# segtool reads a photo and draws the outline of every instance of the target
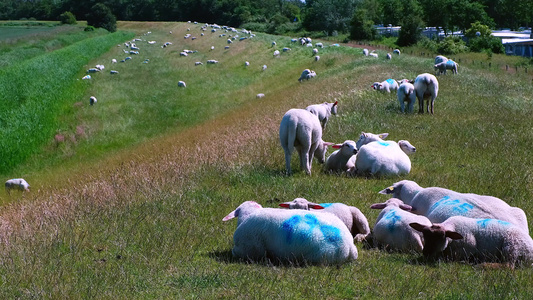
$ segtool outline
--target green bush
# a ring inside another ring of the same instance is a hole
[[[76,24],[77,22],[76,18],[73,13],[69,12],[71,11],[67,11],[63,13],[59,16],[59,19],[61,23],[62,24]]]
[[[111,32],[116,32],[116,18],[111,11],[104,3],[98,3],[91,7],[91,12],[86,15],[87,23],[89,26],[93,26],[99,28],[103,28]]]
[[[450,55],[466,52],[469,50],[465,43],[461,38],[457,37],[448,36],[439,43],[438,42],[437,52],[440,54]]]
[[[88,31],[87,32],[91,31],[95,31],[95,27],[93,26],[88,26],[86,27],[85,27],[84,31]]]
[[[248,29],[246,30],[251,30],[252,32],[256,31],[257,32],[267,32],[268,26],[270,24],[266,23],[256,22],[249,22],[241,25],[241,27]]]
[[[490,51],[494,53],[504,53],[504,47],[499,38],[492,36],[482,36],[474,38],[469,40],[469,47],[471,51],[476,52]]]

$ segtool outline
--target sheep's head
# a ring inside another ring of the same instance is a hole
[[[325,157],[327,150],[328,146],[333,145],[334,145],[334,143],[328,142],[322,142],[321,144],[320,142],[314,153],[314,157],[316,157],[320,164],[323,164],[325,161]]]
[[[370,206],[371,209],[383,209],[387,207],[388,206],[393,206],[398,207],[403,210],[407,211],[411,211],[412,209],[412,207],[410,205],[404,204],[405,203],[401,200],[397,198],[390,198],[390,199],[383,203],[377,203]]]
[[[297,209],[310,210],[311,208],[316,209],[324,209],[324,207],[316,203],[309,202],[309,201],[303,198],[297,198],[292,201],[279,204],[280,208],[281,207],[292,209]]]
[[[236,217],[238,218],[238,224],[239,224],[244,220],[246,216],[250,214],[254,211],[258,209],[261,209],[262,207],[261,205],[254,201],[245,201],[238,207],[223,218],[222,221],[227,221]]]
[[[402,150],[402,151],[408,155],[412,154],[416,152],[416,148],[406,140],[401,140],[397,142],[399,146]]]
[[[424,225],[417,223],[410,223],[409,225],[414,229],[422,233],[424,237],[424,244],[423,255],[426,257],[434,257],[444,250],[447,246],[449,240],[446,238],[457,239],[462,239],[464,236],[454,231],[444,229],[446,228],[441,224],[434,224],[431,226]]]
[[[350,140],[346,140],[343,144],[337,144],[332,146],[332,148],[339,149],[343,156],[350,157],[353,155],[357,154],[357,149],[356,144],[354,141]]]
[[[388,135],[388,133],[375,134],[362,132],[360,137],[358,141],[356,143],[356,148],[359,149],[362,147],[362,146],[374,141],[380,141],[387,137]]]

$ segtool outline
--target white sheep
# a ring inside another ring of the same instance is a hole
[[[265,96],[265,94],[261,93],[260,93],[256,95],[256,98],[261,99],[259,98],[264,98]]]
[[[276,42],[274,40],[271,44],[272,47],[275,47],[276,46]]]
[[[318,49],[316,48],[315,47],[312,51],[313,54],[311,55],[317,55],[318,53]]]
[[[280,51],[279,50],[275,50],[273,54],[274,57],[278,57],[280,55]]]
[[[369,54],[369,50],[365,48],[364,50],[363,48],[363,54],[364,56],[368,56]]]
[[[112,62],[113,63],[117,63],[117,60],[116,59],[112,59],[111,63]]]
[[[358,148],[359,150],[362,146],[371,142],[378,141],[383,141],[388,135],[388,133],[384,133],[378,134],[368,133],[362,132],[359,139],[356,143],[357,150]]]
[[[444,57],[446,56],[439,55],[437,56],[436,56],[434,64],[437,65],[435,64],[439,64],[439,63],[448,61],[448,58]]]
[[[386,59],[389,60],[393,59],[392,58],[392,55],[389,53],[386,54]]]
[[[324,203],[318,204],[310,202],[303,198],[297,198],[292,201],[279,204],[282,207],[292,209],[302,209],[320,213],[325,212],[330,213],[338,217],[343,222],[354,237],[357,242],[363,242],[370,233],[370,229],[368,221],[364,215],[358,208],[341,203]]]
[[[396,198],[392,198],[383,203],[377,203],[370,206],[371,209],[382,209],[376,220],[372,234],[374,242],[377,246],[383,247],[387,250],[406,251],[415,251],[422,252],[424,247],[423,236],[419,231],[415,230],[408,225],[411,223],[416,223],[428,226],[431,226],[431,222],[426,217],[414,214],[410,212],[411,206],[405,204],[400,200]]]
[[[391,141],[376,141],[367,144],[358,149],[358,155],[354,158],[355,162],[349,162],[348,167],[351,174],[368,174],[378,176],[395,176],[407,174],[410,172],[411,166],[411,162],[408,156],[409,155],[416,152],[416,148],[407,141],[401,140],[397,142]],[[355,169],[352,168],[352,163],[355,165]]]
[[[267,69],[267,65],[263,65],[262,67],[262,71],[265,71]]]
[[[529,231],[528,227],[527,218],[523,210],[516,207],[512,207],[502,200],[496,197],[466,193],[460,193],[445,188],[435,187],[422,188],[415,181],[403,180],[393,184],[393,185],[379,192],[382,194],[388,194],[403,201],[407,204],[413,206],[413,213],[426,216],[431,222],[436,223],[442,222],[453,216],[463,216],[473,218],[484,218],[497,219],[515,224],[527,233]]]
[[[230,44],[232,44],[232,40],[231,39],[227,39],[227,43]]]
[[[332,148],[338,149],[331,154],[326,160],[324,167],[324,171],[337,172],[341,171],[343,172],[348,170],[348,162],[350,158],[358,153],[355,142],[351,140],[347,140],[343,142],[345,143],[332,145]]]
[[[302,73],[298,81],[301,82],[305,79],[306,80],[308,80],[312,78],[316,77],[316,75],[315,71],[309,69],[305,69]]]
[[[319,42],[320,43],[316,43],[315,45],[320,48],[321,48],[325,47],[323,45],[323,43]]]
[[[282,49],[284,53],[285,52],[291,51],[291,48],[285,47]]]
[[[321,164],[325,161],[325,154],[327,150],[327,146],[333,144],[322,141],[322,127],[317,117],[311,113],[303,109],[291,109],[286,112],[281,121],[279,133],[281,145],[285,153],[285,157],[287,174],[291,174],[291,156],[295,147],[299,154],[301,167],[309,176],[311,173],[312,160],[315,155]]]
[[[10,194],[12,189],[13,190],[18,190],[24,192],[29,192],[30,190],[30,186],[26,181],[25,179],[21,178],[17,178],[15,179],[11,179],[6,181],[5,184],[5,189],[8,194]]]
[[[370,55],[368,56],[371,56],[375,58],[378,58],[378,53],[372,52],[368,54]]]
[[[195,62],[195,66],[202,65],[204,64],[201,62]]]
[[[303,210],[288,210],[272,208],[264,208],[254,201],[246,201],[222,219],[226,221],[238,217],[238,224],[233,236],[234,244],[232,251],[234,257],[256,261],[269,257],[283,262],[287,261],[309,263],[320,263],[337,264],[356,259],[358,255],[352,236],[344,224],[334,215],[327,213],[315,213]]]
[[[419,103],[419,113],[424,113],[424,99],[428,98],[426,105],[426,111],[429,113],[434,114],[434,103],[438,93],[439,84],[437,78],[433,75],[428,73],[424,73],[417,76],[414,83],[415,92]]]
[[[183,81],[179,81],[178,83],[178,87],[186,87],[186,83]]]
[[[100,72],[100,69],[96,68],[91,68],[87,70],[87,73],[93,73]]]
[[[438,74],[446,74],[446,70],[452,70],[453,75],[454,74],[458,74],[458,64],[452,60],[451,59],[444,62],[442,62],[434,65],[435,70],[437,73]]]
[[[207,64],[216,64],[219,62],[216,60],[207,60]]]
[[[87,76],[83,76],[82,79],[82,80],[86,80],[91,79],[91,76],[89,75],[85,75]]]
[[[326,102],[321,104],[310,105],[306,107],[306,110],[316,115],[321,123],[323,129],[325,129],[330,116],[333,115],[337,115],[338,101],[333,102],[335,103],[330,103]]]
[[[246,67],[250,65],[251,64],[247,61],[245,61],[245,65]]]
[[[476,262],[492,262],[509,263],[512,267],[525,264],[530,267],[533,262],[533,241],[528,232],[524,232],[519,226],[502,220],[494,219],[478,219],[461,216],[453,216],[441,223],[427,225],[414,222],[409,225],[415,229],[423,233],[425,244],[423,254],[427,257],[435,257],[446,249],[447,257],[457,260],[464,260]]]
[[[317,60],[317,63],[320,59],[320,56],[316,55],[314,58],[316,62]]]
[[[401,53],[399,49],[395,49],[394,48],[393,53],[398,55],[398,57]]]
[[[96,104],[97,102],[97,98],[93,96],[92,95],[89,99],[89,104],[92,105]]]
[[[382,82],[375,82],[371,87],[375,90],[391,93],[391,90],[397,91],[398,89],[398,83],[396,80],[392,79],[388,79]]]
[[[113,75],[118,74],[120,73],[116,70],[110,70],[110,74]]]
[[[414,89],[414,85],[412,84],[408,81],[403,81],[400,85],[397,92],[397,97],[398,101],[400,104],[401,112],[404,112],[405,108],[405,106],[404,102],[408,102],[408,112],[412,112],[413,110],[414,105],[416,101],[416,94]]]

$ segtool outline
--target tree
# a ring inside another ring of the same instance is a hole
[[[424,23],[421,17],[422,13],[422,9],[416,0],[402,0],[402,6],[403,18],[401,22],[400,21],[401,28],[397,42],[399,46],[406,46],[411,45],[416,43],[420,40],[422,31],[424,27]]]
[[[351,27],[350,38],[356,40],[373,40],[376,36],[376,29],[374,28],[374,24],[372,20],[368,16],[368,11],[363,8],[359,8],[355,10],[353,17],[351,21]]]
[[[69,11],[65,11],[67,12],[62,13],[59,18],[61,24],[76,24],[77,22],[76,18],[75,18],[74,14]]]
[[[86,17],[88,26],[100,27],[105,29],[111,32],[116,32],[116,18],[111,11],[104,3],[98,3],[92,6],[90,11]]]
[[[335,31],[349,32],[350,27],[350,23],[355,7],[356,0],[314,0],[312,1],[306,1],[306,12],[303,24],[308,30],[325,31],[330,35]]]

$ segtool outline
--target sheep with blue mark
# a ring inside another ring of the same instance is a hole
[[[402,114],[405,110],[405,102],[407,102],[408,110],[410,114],[413,110],[414,105],[416,102],[416,95],[415,91],[414,86],[410,81],[406,80],[401,80],[397,92],[397,97],[399,104],[400,102],[400,107]]]
[[[305,69],[302,73],[298,81],[301,82],[305,79],[306,80],[308,80],[312,78],[316,77],[316,72],[312,70],[308,69]]]
[[[355,142],[351,140],[347,140],[340,144],[336,144],[331,147],[337,149],[327,158],[323,169],[327,172],[343,172],[347,171],[349,167],[348,163],[350,159],[358,153]]]
[[[437,55],[435,58],[434,64],[436,65],[437,64],[448,61],[448,58],[444,56],[441,55]]]
[[[519,226],[506,221],[495,219],[488,219],[470,218],[462,216],[453,216],[441,223],[427,225],[414,222],[409,225],[424,234],[425,246],[423,252],[424,256],[434,258],[443,253],[447,258],[470,261],[475,263],[490,262],[503,263],[513,267],[520,265],[531,267],[533,262],[533,241],[528,232],[524,232]]]
[[[325,129],[331,115],[337,115],[338,101],[333,102],[335,103],[330,103],[326,102],[321,104],[317,104],[306,106],[306,110],[317,116],[322,126],[323,131]]]
[[[362,175],[385,176],[395,176],[408,174],[411,169],[411,162],[408,156],[416,152],[416,148],[404,139],[397,142],[386,140],[388,141],[375,141],[362,146],[358,150],[358,155],[348,163],[348,168],[349,174],[353,175],[357,174]]]
[[[362,146],[371,142],[378,141],[383,141],[388,135],[388,133],[375,134],[371,133],[362,132],[356,144],[357,149],[360,149]]]
[[[511,206],[502,200],[492,196],[480,195],[469,193],[461,193],[451,190],[439,187],[433,187],[423,188],[414,181],[402,180],[379,192],[382,194],[388,194],[403,201],[407,204],[413,207],[412,212],[417,214],[426,216],[431,222],[436,223],[443,222],[449,218],[455,216],[463,216],[471,218],[485,218],[496,219],[509,222],[516,225],[525,232],[529,232],[527,218],[523,210],[519,208]]]
[[[392,79],[388,79],[382,82],[375,82],[371,87],[375,90],[385,92],[391,93],[391,90],[397,91],[398,89],[398,83],[396,80]]]
[[[438,94],[439,84],[437,78],[433,75],[428,73],[424,73],[417,76],[414,82],[414,86],[416,95],[419,103],[419,109],[418,113],[424,113],[424,99],[429,98],[426,102],[426,111],[429,113],[434,114],[434,103],[436,98]]]
[[[370,229],[368,221],[364,215],[358,208],[341,203],[320,203],[322,204],[313,203],[303,198],[297,198],[292,201],[279,204],[280,207],[292,209],[300,209],[307,210],[319,213],[325,212],[330,213],[338,217],[346,226],[356,241],[362,243],[370,233]]]
[[[316,156],[320,163],[324,163],[327,147],[333,143],[324,142],[322,139],[322,128],[319,119],[311,113],[303,109],[291,109],[286,112],[281,121],[279,130],[280,142],[285,154],[285,158],[287,174],[291,175],[291,156],[295,147],[299,154],[301,168],[309,175],[311,175],[311,170],[313,157]]]
[[[396,198],[392,198],[383,203],[377,203],[370,206],[371,209],[380,209],[382,210],[378,216],[372,234],[374,245],[381,247],[387,250],[396,251],[415,251],[422,252],[424,245],[422,234],[409,226],[409,224],[414,222],[431,227],[431,222],[426,217],[414,214],[410,212],[411,206],[405,204],[400,200]]]
[[[435,74],[446,74],[447,69],[448,70],[452,70],[453,75],[454,74],[458,74],[458,64],[452,60],[450,58],[449,60],[434,65],[434,68],[437,73]]]
[[[266,258],[283,262],[296,262],[318,264],[339,264],[357,259],[358,254],[352,236],[340,219],[330,213],[315,213],[303,210],[288,210],[272,208],[264,208],[258,203],[251,201],[246,201],[233,211],[224,217],[223,222],[238,217],[238,224],[233,236],[234,244],[232,251],[233,256],[243,259],[256,261]]]

